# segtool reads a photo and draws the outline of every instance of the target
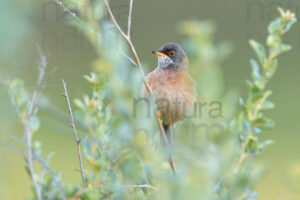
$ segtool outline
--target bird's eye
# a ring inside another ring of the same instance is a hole
[[[170,56],[174,56],[175,54],[176,53],[172,50],[167,54]]]

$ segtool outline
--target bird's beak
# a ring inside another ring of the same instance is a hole
[[[162,52],[158,51],[152,51],[152,53],[157,55],[158,56],[162,56],[160,57],[164,56],[168,56]]]

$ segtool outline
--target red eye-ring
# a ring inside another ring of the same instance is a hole
[[[174,56],[175,54],[175,52],[173,50],[169,52],[168,55],[170,56]]]

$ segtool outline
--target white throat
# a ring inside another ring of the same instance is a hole
[[[173,64],[174,64],[173,60],[167,56],[158,56],[158,67],[160,68],[164,68],[168,67]]]

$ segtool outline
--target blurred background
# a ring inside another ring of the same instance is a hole
[[[45,90],[45,94],[54,106],[52,110],[41,110],[41,129],[36,136],[43,144],[43,152],[55,151],[55,155],[51,163],[54,170],[63,172],[63,181],[77,182],[81,178],[70,168],[77,165],[77,160],[72,132],[66,125],[66,118],[56,113],[66,112],[65,101],[61,96],[63,92],[61,80],[65,79],[69,84],[70,98],[79,98],[90,88],[82,76],[90,73],[92,64],[97,55],[94,48],[79,30],[65,23],[68,19],[62,8],[57,6],[54,1],[40,0],[11,0],[9,1],[0,1],[0,79],[20,78],[24,80],[28,91],[33,90],[38,72],[37,67],[38,53],[36,45],[40,45],[44,52],[49,55],[49,67],[58,66],[57,72],[51,77]],[[233,52],[222,64],[226,88],[235,88],[242,96],[246,96],[248,90],[244,81],[250,77],[250,68],[249,59],[254,56],[247,42],[251,38],[263,43],[267,33],[266,25],[278,15],[277,7],[291,10],[300,16],[300,2],[295,0],[247,0],[243,1],[233,0],[221,1],[217,0],[205,1],[140,0],[135,2],[132,21],[132,38],[143,63],[147,63],[147,72],[156,68],[157,59],[150,52],[160,47],[163,43],[170,42],[182,43],[182,38],[178,33],[177,28],[180,21],[189,19],[204,20],[213,20],[216,25],[216,34],[215,41],[229,41],[233,47]],[[256,158],[257,162],[266,167],[266,172],[262,180],[256,189],[259,194],[259,199],[285,199],[290,193],[287,183],[287,177],[294,173],[300,174],[299,119],[300,107],[299,78],[300,28],[298,23],[286,37],[286,43],[292,44],[293,50],[287,54],[281,56],[279,69],[269,86],[275,94],[271,98],[275,103],[277,108],[266,113],[276,121],[276,128],[267,134],[262,135],[263,138],[274,140],[274,144],[268,148],[266,152]],[[30,180],[23,166],[23,159],[19,154],[0,145],[0,199],[23,199],[31,193],[29,186]],[[9,143],[11,134],[19,135],[22,131],[7,91],[4,86],[0,84],[0,143]],[[111,0],[111,6],[121,24],[127,24],[128,0]],[[84,136],[84,132],[79,133]]]

